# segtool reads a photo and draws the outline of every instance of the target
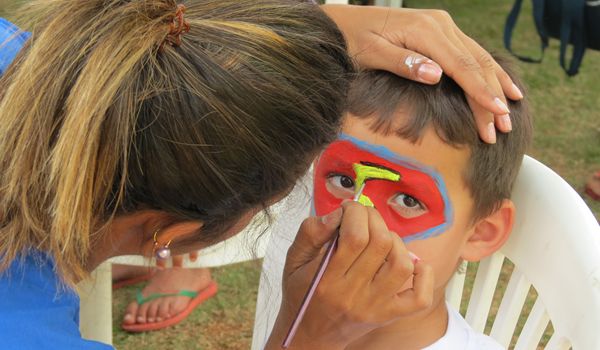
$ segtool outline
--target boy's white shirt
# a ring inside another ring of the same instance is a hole
[[[433,344],[422,349],[425,350],[447,350],[452,349],[463,350],[504,350],[505,348],[498,343],[492,338],[484,334],[476,332],[452,306],[446,303],[448,314],[448,324],[446,332],[443,337],[439,339]]]
[[[252,350],[262,350],[266,344],[276,319],[281,303],[281,284],[287,251],[294,240],[299,227],[303,220],[311,214],[312,206],[312,169],[296,186],[290,195],[272,211],[279,213],[272,226],[271,240],[267,247],[262,270],[258,295],[252,346]],[[448,328],[445,335],[434,343],[422,350],[493,350],[506,349],[490,337],[474,331],[456,310],[447,305],[449,316]]]

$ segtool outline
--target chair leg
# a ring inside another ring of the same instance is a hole
[[[111,262],[105,262],[98,267],[92,274],[90,278],[84,281],[78,285],[78,290],[80,294],[81,303],[80,312],[80,330],[83,338],[93,340],[112,345],[112,285]]]

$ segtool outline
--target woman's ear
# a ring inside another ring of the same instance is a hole
[[[144,255],[152,257],[152,255],[155,249],[155,238],[158,247],[170,246],[174,243],[199,231],[203,226],[203,222],[199,221],[183,221],[179,222],[171,223],[153,232],[146,233],[147,238],[143,244],[143,249]]]
[[[509,198],[502,201],[500,208],[491,214],[475,223],[469,234],[470,236],[464,245],[461,257],[467,261],[479,261],[499,250],[509,237],[514,221],[515,208],[513,203]]]

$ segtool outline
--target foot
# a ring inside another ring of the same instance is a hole
[[[592,199],[600,201],[600,171],[598,171],[590,178],[586,184],[585,191]]]
[[[117,264],[112,264],[112,280],[113,284],[115,284],[128,280],[151,274],[155,269],[154,267],[140,266],[127,265]]]
[[[200,291],[207,287],[212,280],[209,269],[168,268],[170,269],[158,269],[148,284],[141,292],[144,297],[157,293],[165,294],[178,292],[182,290],[196,291]],[[164,296],[148,302],[140,306],[137,302],[130,303],[126,310],[123,323],[127,325],[160,322],[175,316],[182,312],[187,306],[191,300],[191,297],[181,296]]]

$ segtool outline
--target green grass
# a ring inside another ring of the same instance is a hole
[[[549,166],[562,176],[578,191],[593,171],[600,170],[600,81],[597,77],[597,70],[600,65],[600,52],[587,51],[579,76],[568,79],[558,64],[558,43],[553,39],[542,64],[536,65],[518,63],[522,76],[528,87],[528,94],[535,116],[535,135],[533,147],[529,153]],[[134,296],[134,288],[118,290],[114,295],[114,343],[118,349],[203,349],[207,350],[224,349],[248,349],[251,339],[260,265],[256,261],[213,270],[213,274],[221,287],[218,295],[205,303],[180,325],[159,332],[131,335],[122,331],[119,326],[125,307]],[[405,0],[410,7],[446,9],[462,30],[482,43],[486,48],[498,52],[505,52],[502,43],[503,23],[513,1],[465,0]],[[515,51],[531,55],[538,55],[539,41],[532,24],[530,2],[525,1],[523,12],[513,40]],[[508,263],[504,268],[497,297],[501,295],[512,267]],[[583,197],[596,215],[600,219],[600,204]],[[4,12],[10,0],[0,0],[0,17]],[[531,292],[525,309],[531,307],[535,298],[535,292]],[[467,279],[472,281],[475,265],[467,270]],[[494,317],[497,306],[497,300],[493,305],[490,321]],[[465,294],[469,293],[470,289],[466,287]]]

